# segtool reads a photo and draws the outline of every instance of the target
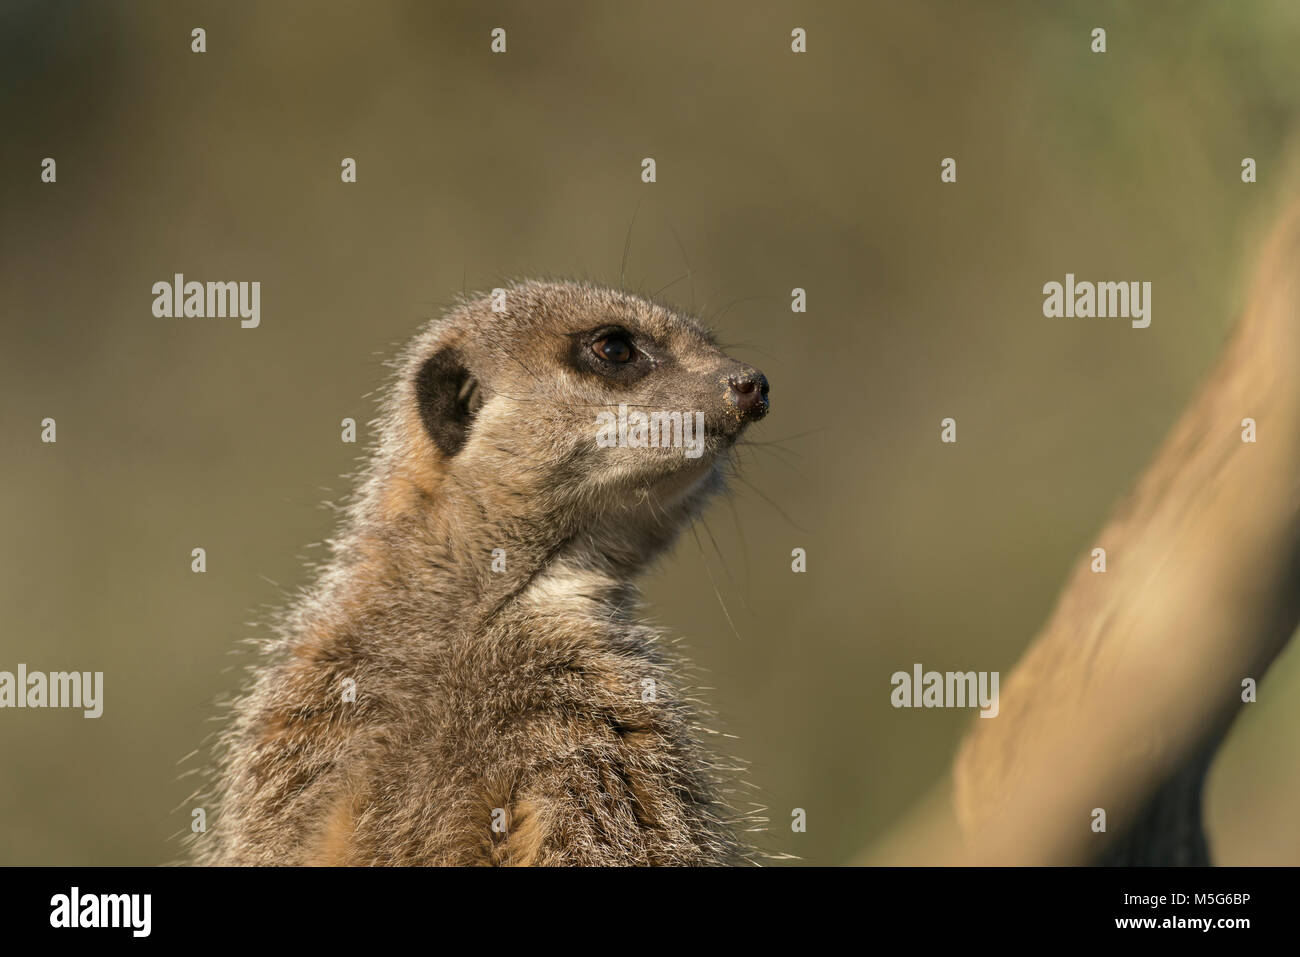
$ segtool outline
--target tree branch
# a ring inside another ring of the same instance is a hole
[[[1052,616],[1002,688],[1000,716],[976,722],[954,764],[952,797],[964,844],[963,860],[979,863],[1065,864],[1095,861],[1130,864],[1210,862],[1201,822],[1201,790],[1213,753],[1241,705],[1243,678],[1260,679],[1300,621],[1300,215],[1293,213],[1275,231],[1261,260],[1250,303],[1218,366],[1095,544],[1106,549],[1109,569],[1094,574],[1086,557],[1075,569]],[[1242,441],[1243,419],[1256,421],[1257,442]],[[1097,808],[1106,811],[1107,831],[1096,834],[1091,825]]]

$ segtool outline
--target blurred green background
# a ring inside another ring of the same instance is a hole
[[[238,646],[305,576],[303,561],[328,534],[360,447],[339,442],[340,418],[368,419],[387,355],[455,294],[530,275],[577,276],[616,284],[630,223],[627,284],[696,310],[772,381],[774,410],[745,454],[744,482],[708,513],[700,548],[690,534],[646,583],[653,613],[712,675],[712,699],[774,823],[763,845],[811,863],[845,863],[916,804],[945,770],[971,712],[892,710],[888,675],[901,668],[1009,670],[1050,609],[1065,573],[1148,458],[1213,360],[1241,303],[1256,240],[1296,190],[1284,172],[1300,114],[1300,5],[1293,3],[633,3],[0,2],[0,217],[0,425],[3,441],[0,669],[105,671],[105,713],[0,711],[0,863],[153,864],[179,858],[197,757],[182,762],[219,724],[215,700],[240,682]],[[1300,863],[1300,649],[1292,647],[1263,683],[1216,763],[1208,805],[1219,863]],[[1082,278],[1153,282],[1153,325],[1043,319],[1041,286],[1069,271]],[[177,271],[197,280],[261,280],[262,324],[153,318],[151,285]],[[938,443],[942,417],[959,420],[958,446]],[[1259,161],[1259,184],[1240,182],[1241,157]],[[940,159],[957,159],[958,184],[940,184]],[[489,31],[507,29],[508,53],[489,53]],[[341,158],[357,158],[358,183],[340,183]],[[58,419],[57,445],[38,441],[45,416]],[[794,286],[808,289],[808,314],[789,311]],[[808,549],[808,574],[789,571],[794,546]],[[1108,29],[1108,53],[1089,52],[1094,26]],[[208,549],[208,573],[190,573],[193,547]],[[38,181],[43,157],[57,159],[57,184]],[[808,53],[789,52],[793,27],[807,29]],[[793,807],[808,810],[808,833],[790,833]],[[658,160],[658,183],[639,181],[644,156]],[[208,53],[190,53],[190,29],[202,26]]]

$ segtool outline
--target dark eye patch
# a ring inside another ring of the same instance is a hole
[[[579,371],[618,383],[629,384],[642,378],[654,369],[654,361],[637,343],[637,337],[623,327],[611,325],[571,335],[570,363]]]

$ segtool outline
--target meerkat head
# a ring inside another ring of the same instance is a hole
[[[702,325],[663,306],[619,291],[575,283],[526,282],[462,304],[428,326],[411,345],[399,367],[399,382],[388,411],[386,448],[397,453],[397,469],[424,494],[416,500],[435,501],[434,487],[470,493],[483,515],[500,520],[541,514],[574,532],[604,522],[676,523],[681,512],[721,485],[721,466],[744,427],[768,413],[768,381],[758,370],[725,354]]]

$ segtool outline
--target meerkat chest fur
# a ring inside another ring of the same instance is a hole
[[[382,411],[377,447],[327,567],[279,625],[279,637],[235,710],[221,753],[217,839],[199,844],[199,860],[226,863],[381,864],[702,864],[735,862],[750,856],[727,798],[734,782],[707,748],[691,670],[665,637],[640,622],[635,578],[674,538],[718,488],[736,436],[767,409],[767,385],[760,373],[724,355],[700,327],[664,307],[611,290],[573,284],[527,283],[511,287],[504,316],[483,300],[467,301],[425,329],[404,354]],[[624,405],[700,414],[705,426],[699,454],[685,456],[671,443],[624,448],[596,442],[599,412]]]

